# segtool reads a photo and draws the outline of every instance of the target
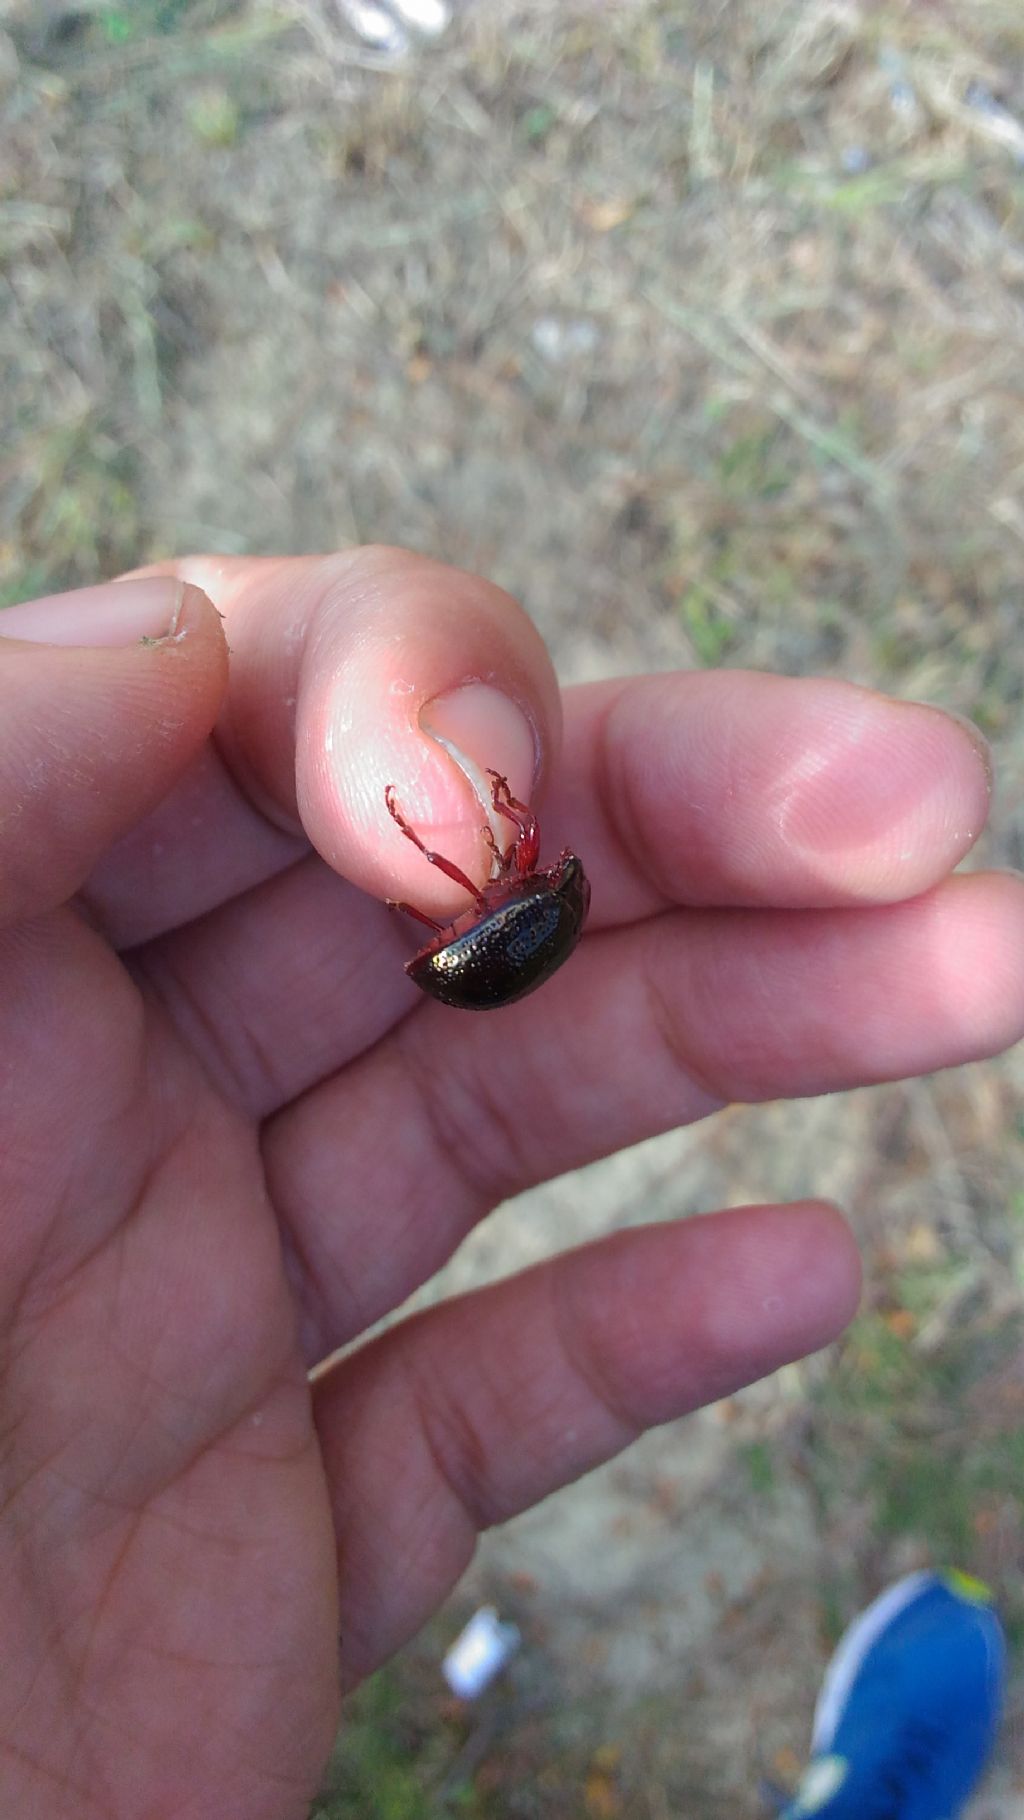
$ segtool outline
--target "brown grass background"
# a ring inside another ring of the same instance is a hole
[[[332,0],[137,0],[69,6],[0,4],[0,411],[0,599],[86,582],[173,550],[303,551],[372,539],[407,544],[492,576],[527,602],[568,681],[634,670],[718,663],[840,675],[971,714],[994,741],[1000,786],[980,861],[1024,865],[1024,11],[1016,0],[467,0],[446,36],[390,63],[356,43]],[[357,1702],[320,1814],[745,1819],[758,1813],[757,1778],[797,1770],[820,1669],[843,1622],[906,1567],[950,1558],[992,1580],[1016,1640],[1024,1622],[1021,1485],[1024,1474],[1024,1081],[1019,1058],[805,1106],[730,1111],[701,1131],[662,1139],[502,1209],[432,1293],[497,1273],[609,1225],[747,1199],[831,1193],[852,1210],[869,1264],[864,1314],[835,1351],[642,1444],[622,1462],[487,1541],[469,1581],[432,1629]],[[467,1610],[486,1596],[519,1621],[526,1641],[511,1675],[468,1714],[444,1703],[436,1659]],[[999,1759],[971,1814],[985,1820],[1024,1814],[1024,1697],[1018,1677]]]

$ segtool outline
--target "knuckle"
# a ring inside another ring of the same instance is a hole
[[[433,1066],[411,1066],[435,1155],[444,1161],[448,1173],[459,1177],[473,1206],[481,1211],[517,1192],[531,1179],[519,1120],[500,1092],[492,1089],[485,1072],[474,1073],[470,1079],[457,1068],[449,1068],[441,1076]]]
[[[726,1080],[720,1076],[701,1034],[713,1026],[714,1008],[706,1005],[706,991],[695,969],[684,968],[681,982],[679,958],[674,951],[672,964],[667,964],[662,930],[654,925],[643,955],[640,977],[646,1000],[648,1022],[674,1074],[707,1099],[709,1111],[734,1099]]]
[[[450,1496],[475,1535],[497,1522],[501,1514],[496,1506],[492,1489],[491,1456],[482,1428],[474,1419],[467,1399],[451,1392],[446,1383],[439,1385],[430,1375],[412,1369],[409,1373],[409,1385],[422,1437],[439,1484]]]

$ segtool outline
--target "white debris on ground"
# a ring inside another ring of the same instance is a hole
[[[443,35],[451,21],[451,9],[446,0],[386,0],[386,4],[373,0],[337,0],[339,11],[349,27],[367,48],[389,56],[399,56],[410,50],[414,37],[433,39]]]
[[[494,1606],[485,1606],[476,1611],[442,1661],[442,1671],[449,1687],[457,1697],[467,1700],[475,1699],[487,1688],[507,1664],[519,1646],[521,1639],[519,1630],[514,1624],[502,1622]]]

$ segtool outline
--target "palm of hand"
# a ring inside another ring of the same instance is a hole
[[[27,933],[21,990],[35,1015],[33,1045],[17,1059],[20,1154],[4,1156],[4,1284],[9,1336],[2,1399],[4,1510],[0,1539],[6,1664],[0,1736],[13,1742],[4,1790],[18,1814],[132,1815],[194,1813],[254,1816],[302,1811],[337,1724],[337,1607],[333,1526],[291,1297],[253,1123],[223,1101],[155,1004],[145,1002],[114,956],[67,910]]]
[[[381,785],[411,765],[405,674],[436,694],[466,674],[504,677],[551,744],[558,710],[542,647],[509,600],[467,577],[388,551],[335,563],[218,564],[201,576],[236,617],[225,718],[225,655],[216,614],[195,595],[185,636],[156,649],[58,650],[0,640],[0,711],[16,773],[0,783],[0,1793],[19,1820],[300,1820],[327,1758],[341,1689],[377,1664],[422,1622],[467,1564],[476,1534],[609,1456],[634,1436],[825,1342],[851,1314],[857,1291],[856,1254],[837,1214],[819,1206],[748,1209],[621,1234],[403,1322],[313,1379],[307,1373],[427,1279],[492,1204],[522,1187],[735,1099],[817,1092],[964,1060],[1014,1041],[1024,1017],[1020,887],[1003,878],[945,879],[982,824],[988,792],[975,754],[955,724],[837,685],[734,676],[661,678],[576,692],[568,702],[564,801],[555,804],[552,850],[571,836],[595,881],[592,932],[542,998],[481,1019],[416,1002],[399,963],[408,946],[372,894],[407,896],[438,912],[445,890],[387,820]],[[531,762],[500,714],[481,754],[528,794]],[[356,728],[342,770],[331,775],[323,757],[338,675],[349,692],[332,727]],[[472,868],[479,839],[460,784],[455,859]],[[336,871],[308,851],[293,818],[296,769],[303,824]],[[437,752],[427,763],[428,795],[453,790]],[[383,651],[401,688],[371,667]],[[219,752],[203,747],[220,709]]]

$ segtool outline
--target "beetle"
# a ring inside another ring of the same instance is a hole
[[[514,1002],[537,988],[566,961],[579,942],[590,903],[590,886],[579,858],[567,848],[550,868],[539,868],[540,834],[533,812],[512,795],[506,777],[490,769],[492,808],[516,827],[516,837],[507,854],[501,850],[488,824],[482,829],[492,855],[492,878],[480,888],[451,861],[428,849],[398,808],[393,784],[384,789],[387,809],[401,831],[430,862],[473,896],[473,906],[442,924],[408,903],[389,903],[430,928],[433,937],[406,965],[406,973],[424,992],[450,1006],[468,1009],[497,1008]]]

